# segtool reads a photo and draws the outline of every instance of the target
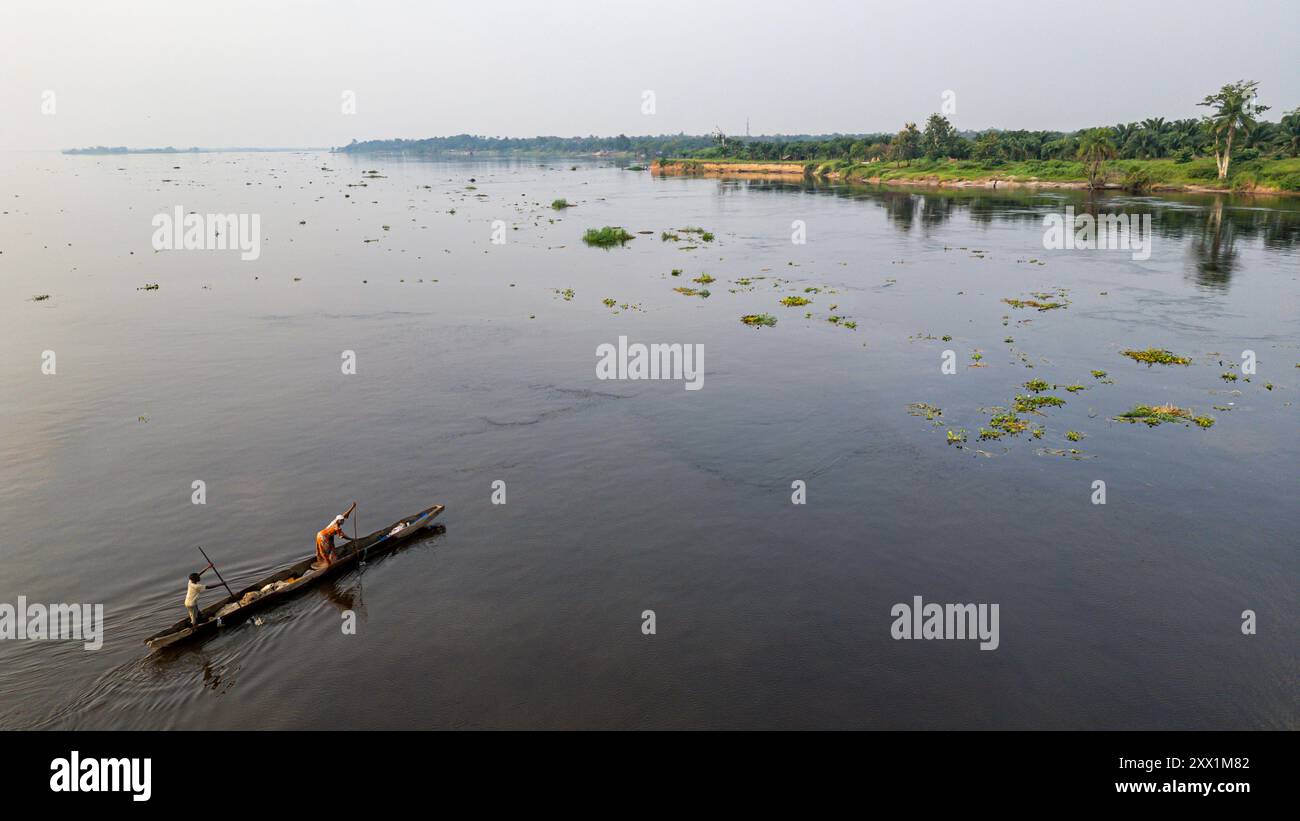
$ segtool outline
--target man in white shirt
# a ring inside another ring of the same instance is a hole
[[[201,574],[213,567],[210,563],[201,573],[191,573],[188,579],[187,591],[184,603],[192,624],[196,626],[199,622],[200,610],[198,603],[199,596],[202,591],[215,588],[220,585],[205,585],[200,582]]]

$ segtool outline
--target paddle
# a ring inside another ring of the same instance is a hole
[[[201,546],[197,547],[214,571],[224,587],[225,587],[233,600],[238,601],[238,598],[230,588],[221,575],[219,571],[211,560]]]

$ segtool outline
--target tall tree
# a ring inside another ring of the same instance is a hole
[[[947,118],[935,112],[928,118],[921,139],[921,147],[924,154],[927,158],[937,160],[953,156],[955,140],[957,136],[955,130]]]
[[[1246,135],[1258,125],[1258,116],[1270,108],[1257,103],[1257,81],[1239,81],[1223,86],[1217,94],[1208,95],[1199,105],[1214,109],[1204,120],[1214,139],[1214,150],[1219,179],[1226,179],[1234,138],[1239,131]]]
[[[1117,153],[1111,129],[1097,128],[1083,132],[1079,137],[1078,157],[1085,165],[1090,188],[1101,188],[1104,184],[1105,173],[1104,164],[1107,159],[1113,159]]]
[[[891,145],[891,157],[896,161],[901,161],[906,164],[919,155],[921,135],[914,122],[908,122],[903,129],[898,132]]]

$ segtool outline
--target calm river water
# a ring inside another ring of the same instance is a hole
[[[0,728],[1297,728],[1297,408],[1300,385],[1300,201],[1277,199],[895,190],[654,176],[588,160],[421,162],[310,153],[153,156],[0,155],[0,522],[0,602],[103,603],[106,640],[97,652],[72,641],[0,640]],[[362,533],[437,502],[447,530],[185,651],[149,658],[141,639],[181,617],[185,575],[201,566],[201,544],[233,585],[312,551],[314,533],[355,499]],[[1154,248],[1145,261],[1126,251],[1044,250],[1043,216],[1066,208],[1152,216]],[[246,261],[233,251],[155,251],[152,219],[176,210],[259,215],[260,257]],[[672,381],[597,380],[596,347],[628,340],[704,345],[703,389]],[[914,600],[999,605],[998,649],[969,640],[894,640],[891,608]],[[981,441],[978,432],[1036,377],[1066,404],[1022,416],[1043,430]],[[1216,419],[1212,427],[1129,424],[1113,418],[1136,405],[1172,404]],[[584,229],[620,224],[637,238],[611,251],[583,245]],[[1189,366],[1143,366],[1120,353],[1154,346],[1192,359]],[[1063,302],[1054,311],[1011,307],[1004,299]],[[764,312],[778,324],[749,328],[739,317]],[[356,374],[343,374],[342,352],[355,352]],[[806,483],[806,504],[792,504],[794,482]]]

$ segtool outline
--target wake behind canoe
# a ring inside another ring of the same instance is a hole
[[[268,608],[325,579],[336,576],[362,561],[388,553],[434,527],[434,520],[444,509],[444,505],[435,505],[341,546],[336,552],[334,562],[322,567],[318,565],[314,556],[306,558],[234,593],[201,610],[198,623],[193,625],[188,617],[143,640],[152,652],[215,633],[222,627],[237,623],[255,612]]]

